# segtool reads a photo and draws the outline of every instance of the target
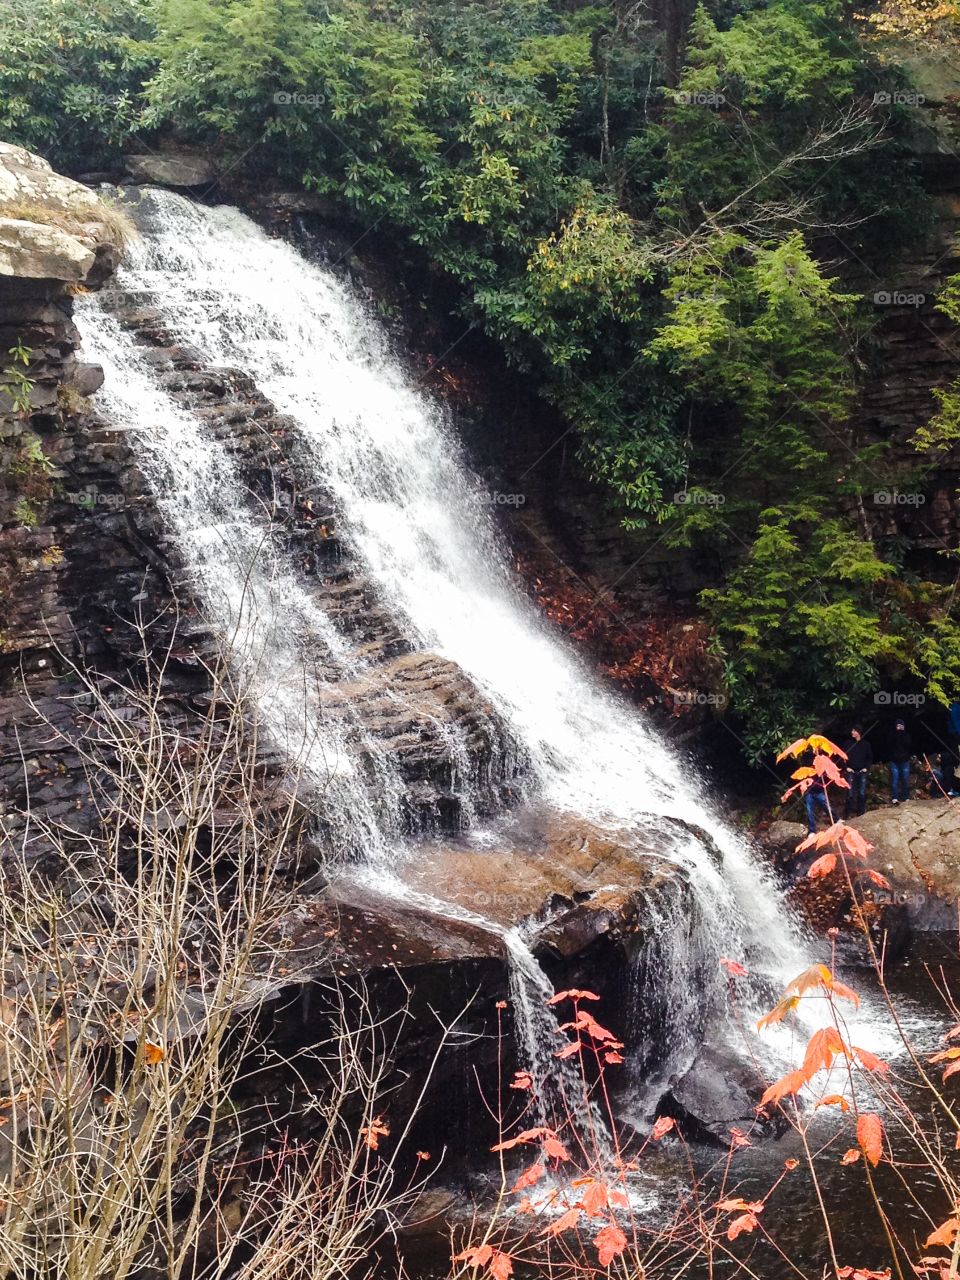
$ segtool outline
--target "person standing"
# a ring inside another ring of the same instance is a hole
[[[827,789],[822,779],[816,778],[804,793],[803,797],[807,820],[808,834],[815,834],[817,830],[817,812],[818,808],[823,810],[829,822],[831,818]]]
[[[897,719],[890,740],[888,754],[890,771],[891,791],[891,804],[896,805],[909,798],[910,766],[912,751],[912,742],[903,719]]]
[[[848,818],[864,815],[866,804],[866,790],[869,770],[874,761],[872,747],[863,737],[863,731],[861,725],[855,725],[851,728],[849,740],[843,745],[847,758],[845,769],[845,778],[849,785],[846,799],[844,816]]]

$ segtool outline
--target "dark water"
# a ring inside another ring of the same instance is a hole
[[[761,1138],[730,1156],[716,1148],[687,1146],[674,1139],[646,1148],[632,1181],[636,1186],[635,1217],[644,1247],[654,1248],[644,1267],[647,1276],[753,1276],[760,1280],[784,1280],[788,1276],[820,1277],[833,1269],[824,1220],[802,1140],[792,1129],[777,1138]],[[858,969],[838,975],[860,993],[870,1011],[874,1045],[890,1065],[876,1098],[858,1087],[859,1107],[882,1115],[892,1154],[871,1171],[875,1192],[899,1248],[904,1275],[911,1275],[909,1263],[932,1251],[922,1245],[932,1229],[951,1215],[947,1197],[889,1098],[893,1089],[910,1107],[923,1131],[939,1144],[944,1167],[960,1179],[960,1153],[953,1150],[957,1130],[933,1099],[896,1029],[895,1021],[870,970]],[[862,1160],[846,1166],[840,1162],[844,1152],[857,1146],[854,1117],[831,1105],[806,1116],[806,1141],[813,1154],[820,1196],[826,1204],[838,1265],[881,1270],[891,1266],[891,1251]],[[944,1047],[943,1034],[960,1020],[950,1008],[951,992],[960,997],[960,964],[956,935],[918,935],[911,957],[888,975],[888,991],[897,1017],[916,1055],[939,1086],[943,1067],[927,1065],[928,1055]],[[490,1153],[477,1152],[477,1181],[462,1197],[462,1210],[444,1216],[466,1225],[475,1214],[480,1223],[496,1194]],[[407,1255],[408,1274],[443,1277],[449,1273],[449,1246],[439,1238],[421,1238]],[[764,1228],[728,1243],[724,1230],[737,1214],[716,1211],[718,1200],[737,1197],[766,1204],[759,1216]],[[711,1224],[717,1243],[708,1254],[702,1250],[698,1214]],[[960,1111],[960,1073],[941,1087],[945,1098]],[[597,1226],[583,1233],[585,1261],[596,1264],[588,1243]],[[549,1271],[518,1266],[516,1275],[546,1275]],[[550,1220],[535,1219],[537,1232]]]

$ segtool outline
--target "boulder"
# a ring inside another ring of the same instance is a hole
[[[960,889],[960,802],[915,799],[895,807],[886,806],[872,810],[853,823],[875,847],[871,864],[892,882],[892,900],[904,906],[914,928],[927,929],[955,927],[958,893]],[[873,896],[883,900],[883,890]]]
[[[83,281],[93,264],[96,257],[93,250],[74,236],[54,226],[0,216],[0,275],[22,278],[55,280],[74,283]]]
[[[204,156],[188,152],[163,152],[165,153],[141,154],[124,156],[124,162],[130,175],[137,181],[172,187],[187,188],[208,186],[216,181],[217,174],[210,160]]]

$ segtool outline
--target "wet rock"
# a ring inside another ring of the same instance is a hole
[[[657,1114],[674,1118],[683,1136],[689,1141],[730,1148],[734,1140],[733,1129],[751,1137],[771,1132],[770,1126],[757,1118],[756,1109],[767,1083],[741,1048],[718,1044],[707,1044],[701,1049],[692,1067],[681,1078],[673,1080],[658,1106]]]
[[[960,894],[960,804],[954,801],[918,800],[895,806],[885,806],[870,811],[853,823],[876,848],[870,862],[890,880],[893,889],[888,896],[880,889],[875,894],[876,900],[902,907],[914,927],[921,929],[953,928],[956,922],[957,899]]]
[[[179,188],[205,187],[214,183],[218,175],[208,156],[186,151],[168,151],[170,152],[130,155],[123,156],[128,173],[137,181]]]

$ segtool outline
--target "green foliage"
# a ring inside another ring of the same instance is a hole
[[[858,300],[842,292],[820,257],[832,234],[868,264],[923,230],[914,178],[903,148],[904,112],[873,112],[874,64],[841,0],[709,0],[694,12],[675,89],[663,32],[641,6],[549,0],[159,0],[0,0],[0,132],[71,166],[107,160],[134,134],[203,145],[238,179],[300,184],[330,197],[352,221],[393,239],[456,291],[460,316],[484,330],[574,426],[587,472],[605,484],[629,529],[665,523],[669,542],[724,551],[733,572],[704,602],[723,653],[733,702],[756,749],[830,701],[848,706],[890,662],[946,689],[956,656],[949,611],[918,587],[908,606],[889,588],[893,572],[855,521],[858,498],[880,462],[870,450],[851,463],[847,419],[858,375]],[[960,389],[947,388],[923,447],[960,440]],[[929,620],[931,641],[918,644],[918,617]],[[882,82],[895,87],[900,72],[887,61]]]
[[[118,150],[139,125],[139,90],[153,59],[148,43],[153,31],[150,21],[151,6],[144,0],[0,0],[0,137],[38,151],[56,165],[70,167],[94,165]]]

